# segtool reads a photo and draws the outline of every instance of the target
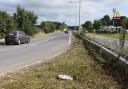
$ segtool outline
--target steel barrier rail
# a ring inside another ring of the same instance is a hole
[[[96,46],[102,50],[106,53],[113,56],[115,60],[116,59],[121,61],[120,62],[127,65],[128,67],[128,58],[126,61],[126,59],[122,57],[118,54],[114,52],[108,48],[96,42],[91,40],[91,39],[84,35],[84,34],[79,35],[78,33],[74,32],[76,34],[82,39],[87,41],[92,44]],[[82,35],[83,35],[85,36],[83,37]]]
[[[119,61],[127,65],[128,65],[128,60],[127,60],[119,55],[120,54],[115,53],[103,46],[89,39],[88,40],[85,36],[85,38],[82,39],[86,41],[87,41],[92,44],[96,46],[102,50],[105,52],[103,53],[106,53],[114,57],[114,59],[116,59],[121,60]]]

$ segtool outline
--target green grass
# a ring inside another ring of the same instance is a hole
[[[57,57],[52,61],[44,64],[41,64],[37,66],[35,66],[23,71],[20,72],[22,73],[14,73],[7,76],[0,80],[0,89],[120,89],[120,87],[111,77],[111,76],[106,75],[105,72],[99,64],[93,60],[93,58],[89,56],[87,51],[84,48],[79,41],[76,41],[70,50],[66,53]],[[60,74],[67,74],[73,77],[75,79],[72,81],[66,81],[60,80],[56,77]]]
[[[107,36],[105,37],[110,37],[118,39],[121,37],[120,34],[116,33],[111,34],[113,33],[101,33],[97,35]],[[128,33],[125,35],[126,39],[128,39]]]

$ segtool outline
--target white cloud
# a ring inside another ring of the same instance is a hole
[[[75,4],[69,2],[71,1],[76,2],[74,1],[78,2],[78,0],[1,0],[0,3],[0,9],[3,10],[4,10],[11,14],[15,12],[16,11],[16,7],[18,4],[27,9],[35,12],[39,17],[39,22],[43,20],[53,20],[64,21],[68,23],[73,25],[74,24],[75,12],[74,13],[75,7],[74,9]],[[123,15],[127,15],[128,11],[123,9],[127,7],[128,0],[80,0],[82,1],[81,8],[81,15],[82,23],[87,20],[90,20],[97,19],[106,14],[111,15],[112,15],[112,9],[115,8],[119,9],[122,14],[123,12]],[[78,3],[77,5],[77,11],[76,9],[77,21],[78,19]]]

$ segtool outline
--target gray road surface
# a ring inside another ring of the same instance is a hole
[[[0,45],[0,73],[5,73],[10,71],[15,70],[20,68],[29,66],[31,64],[40,63],[42,61],[44,62],[49,60],[51,58],[57,55],[62,53],[68,49],[69,47],[69,35],[67,34],[62,33],[64,32],[59,32],[61,33],[57,33],[47,36],[43,37],[39,39],[33,39],[29,44],[13,45],[9,45],[7,46],[3,44]]]

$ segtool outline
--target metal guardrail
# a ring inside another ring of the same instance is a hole
[[[127,66],[128,64],[128,60],[127,60],[119,55],[120,54],[115,53],[103,46],[91,40],[84,38],[84,41],[87,41],[95,46],[100,49],[103,50],[104,53],[108,53],[107,54],[112,56],[112,58],[120,60],[121,62],[126,64]]]
[[[83,39],[84,41],[88,42],[88,43],[93,45],[93,47],[100,49],[98,50],[102,50],[102,52],[103,52],[111,57],[111,59],[114,59],[120,63],[124,65],[122,66],[125,66],[127,69],[128,67],[128,59],[126,59],[120,56],[120,54],[118,54],[115,52],[114,52],[108,48],[90,39],[84,35],[84,37],[81,35],[79,35],[79,38]],[[77,33],[76,32],[76,34],[77,34]]]

